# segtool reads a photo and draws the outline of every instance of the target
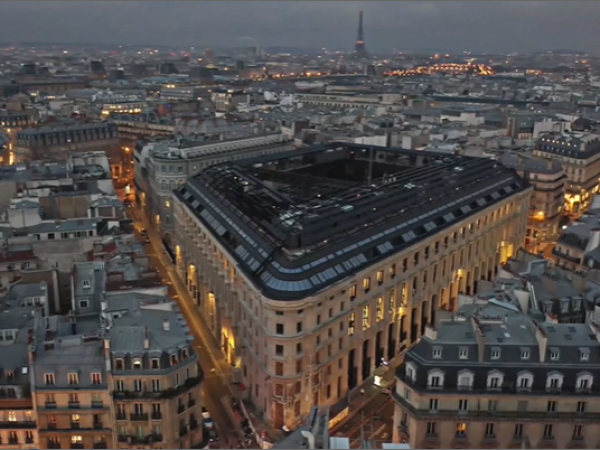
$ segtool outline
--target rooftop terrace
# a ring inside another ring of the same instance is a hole
[[[305,297],[432,234],[529,187],[513,170],[491,160],[398,149],[367,147],[357,144],[331,143],[326,145],[212,166],[189,181],[175,193],[219,240],[235,255],[241,266],[267,295],[279,299],[296,299]]]

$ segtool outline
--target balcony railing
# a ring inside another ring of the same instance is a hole
[[[517,419],[540,420],[548,420],[551,418],[551,422],[558,422],[562,420],[572,420],[574,412],[552,412],[551,417],[546,411],[504,411],[470,410],[460,411],[461,417],[492,421],[496,421],[500,419]],[[414,417],[418,419],[434,420],[437,416],[445,418],[457,416],[457,410],[438,410],[432,411],[428,409],[417,409],[410,403],[405,400],[403,396],[394,391],[392,395],[395,401]],[[600,421],[600,413],[587,413],[576,416],[578,421],[592,422],[596,422]]]
[[[162,413],[160,412],[152,412],[151,415],[151,419],[154,420],[161,420],[162,418]]]
[[[118,421],[122,421],[127,420],[127,416],[126,413],[117,412],[116,415],[116,420]]]
[[[55,409],[57,406],[56,402],[52,401],[53,402],[48,401],[46,402],[45,403],[45,408],[50,409]]]
[[[93,428],[96,429],[103,429],[104,427],[102,422],[94,422],[93,424]]]
[[[72,401],[68,402],[68,408],[71,409],[78,409],[82,406],[81,405],[79,401]]]
[[[61,448],[60,443],[55,441],[49,441],[51,440],[47,441],[46,446],[49,449],[59,449]]]
[[[169,388],[159,392],[145,391],[113,391],[113,397],[120,399],[129,399],[146,398],[150,399],[159,398],[171,398],[182,394],[201,383],[203,377],[200,374],[200,376],[187,379],[183,384],[175,388]]]
[[[71,443],[70,448],[73,449],[84,449],[84,444],[82,443]]]
[[[149,417],[148,413],[131,413],[130,416],[130,420],[133,421],[147,421]]]
[[[96,442],[93,444],[93,448],[96,449],[107,449],[107,445],[106,442]]]
[[[91,403],[91,407],[94,408],[103,408],[104,406],[104,405],[103,401],[92,401]]]
[[[28,429],[32,429],[36,428],[36,422],[34,421],[0,421],[0,429],[21,429],[19,428]]]
[[[145,445],[154,442],[162,442],[163,438],[162,434],[152,434],[141,437],[133,435],[118,435],[118,441],[122,443],[126,443],[132,445]]]

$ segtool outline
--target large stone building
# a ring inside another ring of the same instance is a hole
[[[564,202],[566,179],[561,163],[555,160],[545,160],[538,157],[531,158],[517,154],[510,154],[506,153],[499,158],[500,162],[516,170],[518,174],[527,180],[533,186],[525,245],[527,249],[533,252],[543,251],[560,233],[560,224]]]
[[[292,427],[317,404],[333,405],[346,400],[348,393],[373,376],[377,367],[393,360],[409,343],[417,341],[440,308],[453,310],[459,292],[474,292],[479,279],[492,279],[499,263],[506,261],[524,241],[531,187],[513,171],[491,160],[376,147],[369,151],[356,144],[331,143],[327,145],[212,166],[175,191],[173,199],[175,215],[176,266],[230,362],[239,368],[249,397],[272,425]]]
[[[405,354],[404,362],[397,372],[397,382],[393,395],[397,405],[394,417],[395,442],[408,442],[412,448],[593,448],[600,444],[598,420],[600,388],[594,379],[600,374],[600,330],[596,324],[574,324],[537,320],[510,304],[494,300],[488,303],[477,302],[463,308],[446,320],[442,320],[434,327],[428,326],[420,341]],[[535,305],[535,298],[530,298],[530,306]]]
[[[172,191],[186,182],[188,178],[211,165],[234,160],[278,153],[293,149],[293,141],[278,132],[250,136],[213,142],[195,139],[179,139],[179,141],[162,141],[146,144],[134,157],[136,197],[152,221],[159,228],[168,243],[174,230],[173,216],[171,202]]]
[[[549,133],[542,136],[536,143],[534,155],[548,159],[555,159],[560,161],[567,179],[565,198],[565,208],[568,213],[577,215],[586,210],[589,206],[592,196],[598,192],[600,175],[600,135],[587,133],[564,132],[560,133]]]
[[[43,160],[65,161],[68,155],[75,152],[106,151],[111,165],[120,165],[120,150],[116,124],[104,122],[85,122],[83,123],[69,123],[43,126],[38,128],[31,128],[22,130],[17,133],[13,149],[17,162]]]

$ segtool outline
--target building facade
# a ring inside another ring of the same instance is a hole
[[[544,160],[540,158],[529,158],[511,154],[505,154],[500,157],[500,161],[507,166],[513,168],[533,186],[525,245],[526,249],[535,253],[541,251],[560,234],[560,223],[563,211],[566,182],[566,178],[561,163],[556,160]]]
[[[600,392],[594,378],[600,374],[599,343],[600,335],[597,325],[539,322],[513,308],[495,304],[469,306],[433,327],[428,326],[421,340],[405,354],[404,362],[397,372],[397,383],[393,394],[396,404],[394,419],[395,442],[407,442],[413,448],[590,448],[598,445],[598,415],[600,411],[596,397]]]
[[[474,292],[479,279],[492,279],[499,263],[506,261],[524,241],[531,188],[513,171],[488,160],[437,155],[424,152],[375,148],[369,177],[367,153],[360,145],[337,143],[208,168],[176,191],[173,200],[175,213],[176,267],[230,362],[239,369],[249,398],[273,425],[293,427],[317,404],[333,405],[347,398],[347,394],[374,375],[376,368],[390,362],[411,343],[417,341],[440,308],[453,310],[459,292]],[[436,185],[436,180],[455,180],[455,190]],[[422,200],[427,202],[427,208],[410,209]]]
[[[598,181],[600,177],[600,136],[595,134],[563,132],[564,133],[549,133],[542,136],[536,143],[534,156],[560,161],[567,179],[565,198],[565,211],[570,214],[579,215],[589,207],[592,196],[598,192]]]
[[[91,122],[72,125],[47,126],[27,129],[18,132],[14,146],[15,157],[17,162],[38,160],[55,160],[60,161],[65,160],[71,152],[83,152],[99,150],[109,152],[110,148],[119,147],[117,128],[115,124],[102,122]]]
[[[189,177],[211,165],[221,163],[226,161],[272,154],[289,150],[293,148],[293,140],[284,136],[280,133],[269,133],[240,139],[232,139],[214,142],[204,142],[180,140],[179,143],[170,141],[146,144],[134,157],[135,183],[137,200],[145,210],[151,220],[160,230],[169,242],[174,229],[172,206],[172,191],[186,182]]]

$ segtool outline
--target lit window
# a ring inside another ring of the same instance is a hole
[[[355,312],[351,312],[348,325],[348,335],[352,336],[355,332],[355,323],[356,317]]]
[[[367,277],[363,279],[363,287],[366,293],[367,292],[370,290],[370,279],[371,278]]]
[[[370,315],[370,309],[368,305],[367,305],[363,307],[362,319],[362,323],[363,329],[364,330],[368,329],[370,326],[370,318],[369,313]]]
[[[349,294],[350,300],[354,300],[352,299],[356,298],[357,290],[356,284],[355,284],[351,286],[349,290]]]
[[[467,428],[467,424],[465,423],[458,423],[457,426],[456,432],[457,436],[462,436],[466,435]]]
[[[74,444],[81,444],[82,442],[82,436],[77,435],[73,435],[72,437],[71,435],[71,443]]]
[[[379,270],[381,271],[378,271],[376,277],[377,275],[377,281],[379,284],[383,283],[384,279],[384,274],[383,270]]]
[[[102,382],[102,378],[100,373],[92,373],[91,376],[91,380],[93,385],[100,385]]]
[[[68,384],[71,385],[77,385],[78,383],[78,375],[75,373],[69,373],[68,376]]]
[[[393,318],[395,314],[395,292],[393,289],[390,293],[389,298],[389,313],[390,319],[394,319]]]
[[[376,320],[379,321],[384,319],[384,302],[383,297],[378,297],[377,302],[377,315]]]

